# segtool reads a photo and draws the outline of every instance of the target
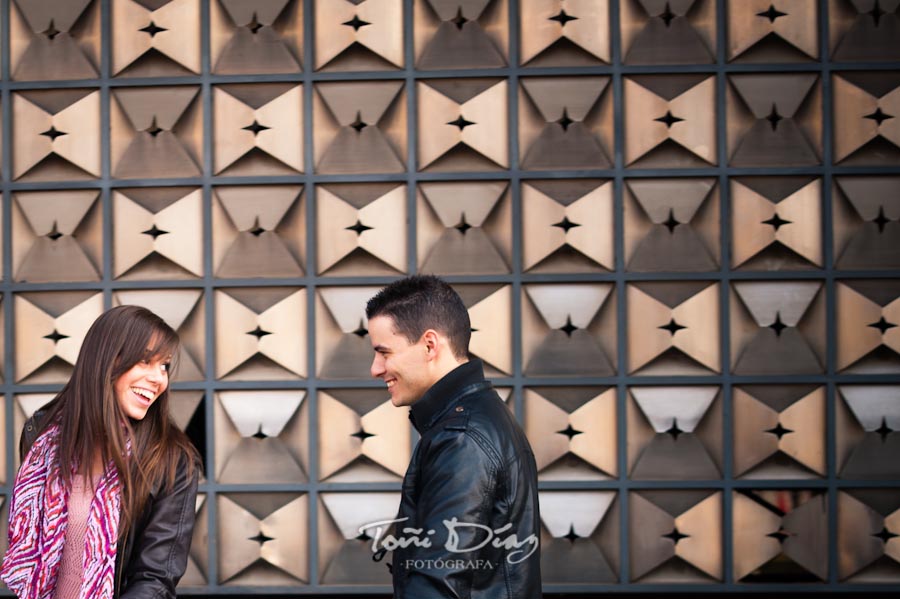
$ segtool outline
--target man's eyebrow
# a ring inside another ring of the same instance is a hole
[[[387,347],[380,344],[378,345],[373,346],[373,351],[378,352],[388,351]]]

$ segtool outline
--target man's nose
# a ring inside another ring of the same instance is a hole
[[[380,378],[384,372],[383,361],[380,356],[376,354],[372,362],[370,369],[370,373],[373,378]]]

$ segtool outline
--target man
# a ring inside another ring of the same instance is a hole
[[[536,469],[533,453],[520,427],[484,376],[481,360],[467,358],[471,328],[468,313],[459,295],[446,283],[434,276],[413,276],[393,283],[379,292],[367,303],[368,330],[375,353],[370,374],[386,382],[393,406],[410,406],[410,418],[420,437],[403,482],[400,508],[392,535],[384,537],[383,547],[393,550],[393,582],[396,599],[467,598],[541,598],[539,538],[540,530]]]

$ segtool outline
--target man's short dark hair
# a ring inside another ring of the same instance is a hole
[[[447,337],[451,351],[458,360],[468,358],[468,347],[471,334],[471,326],[468,312],[461,298],[451,286],[436,276],[428,275],[415,275],[393,282],[384,288],[368,301],[365,314],[369,320],[377,316],[388,316],[393,319],[398,333],[402,335],[411,343],[418,341],[426,330],[433,329]]]

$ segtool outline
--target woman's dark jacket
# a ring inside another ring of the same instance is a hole
[[[410,417],[421,437],[403,481],[400,511],[393,535],[428,539],[430,548],[419,542],[394,551],[392,567],[395,599],[465,598],[470,599],[538,599],[542,596],[539,551],[540,526],[536,466],[530,445],[510,411],[484,377],[482,362],[471,359],[442,378],[411,406]],[[477,550],[465,550],[480,545]]]
[[[167,492],[163,480],[155,485],[140,518],[130,527],[127,537],[119,542],[116,555],[115,586],[115,597],[122,599],[155,599],[174,598],[176,594],[175,588],[186,567],[195,519],[195,506],[199,472],[199,468],[194,468],[192,476],[188,476],[188,456],[178,464],[174,485]],[[20,459],[24,457],[42,429],[41,419],[46,413],[39,409],[26,423],[20,439]]]

